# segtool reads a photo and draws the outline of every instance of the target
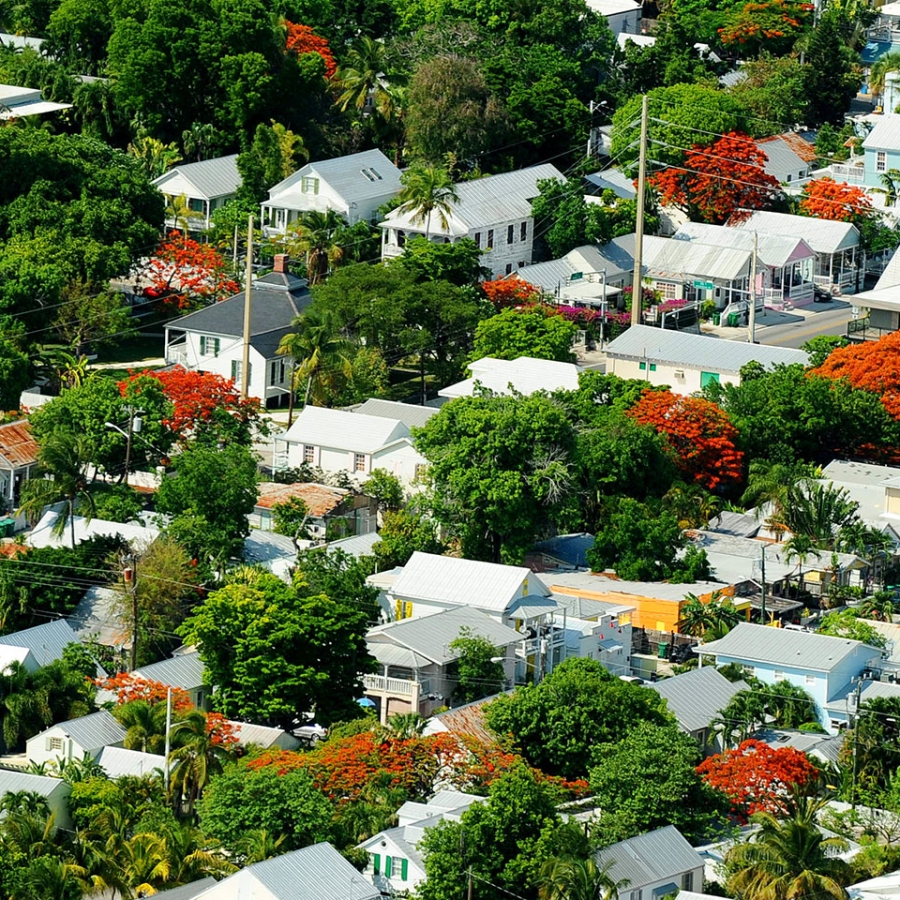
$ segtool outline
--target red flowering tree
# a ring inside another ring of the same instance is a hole
[[[736,48],[744,56],[764,51],[774,56],[785,54],[791,50],[799,35],[809,25],[813,8],[813,4],[789,2],[785,0],[765,0],[765,2],[749,2],[733,8],[719,34],[723,46]]]
[[[240,288],[239,284],[227,274],[224,257],[211,245],[203,244],[183,236],[177,231],[173,231],[160,244],[154,256],[149,259],[141,274],[150,285],[145,289],[145,294],[157,299],[165,306],[185,312],[207,305],[236,293]]]
[[[736,748],[708,758],[696,770],[709,785],[725,794],[731,802],[734,814],[744,822],[755,812],[763,811],[778,815],[785,815],[792,788],[804,788],[817,776],[818,770],[801,751],[788,747],[773,748],[757,740],[746,740]]]
[[[287,31],[286,50],[301,54],[314,52],[321,56],[325,65],[325,77],[329,79],[335,74],[337,66],[330,49],[328,41],[314,32],[309,26],[292,23],[286,20],[284,24]]]
[[[499,310],[507,308],[540,303],[542,299],[541,289],[519,278],[503,278],[482,282],[482,288],[493,305]]]
[[[696,482],[710,490],[737,482],[742,476],[743,455],[736,446],[738,434],[725,411],[714,403],[701,398],[677,396],[669,391],[657,391],[646,389],[637,404],[627,413],[641,424],[649,425],[666,435],[676,463],[688,480]]]
[[[144,679],[129,673],[120,673],[110,677],[96,680],[95,683],[100,690],[115,692],[117,705],[121,705],[138,700],[145,701],[152,705],[166,702],[169,690],[168,686],[160,682]],[[177,688],[172,688],[172,701],[173,711],[182,712],[188,711],[194,707],[188,695],[184,690]]]
[[[671,166],[652,176],[650,181],[657,189],[664,204],[677,206],[685,210],[694,219],[721,225],[737,210],[757,210],[770,208],[781,203],[784,196],[778,181],[763,170],[768,156],[746,135],[735,131],[724,135],[708,146],[696,144],[686,155],[683,167]]]
[[[799,207],[803,215],[825,219],[849,222],[856,224],[875,215],[875,210],[871,201],[863,189],[843,182],[837,182],[830,178],[819,178],[808,182],[804,187]]]
[[[832,379],[846,378],[853,387],[878,393],[887,412],[895,419],[900,419],[900,332],[895,332],[873,342],[863,342],[834,350],[812,374]]]

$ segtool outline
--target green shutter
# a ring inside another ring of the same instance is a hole
[[[205,356],[206,350],[206,340],[205,336],[201,335],[200,340],[200,354]]]
[[[220,351],[220,338],[213,338],[213,355],[217,357]]]
[[[372,853],[373,865],[373,871],[375,875],[380,875],[380,865],[381,859],[380,854],[376,853]]]
[[[404,858],[401,861],[401,880],[406,881],[408,876],[408,860]]]
[[[392,858],[389,856],[385,856],[385,867],[384,871],[385,877],[390,878],[392,877]]]

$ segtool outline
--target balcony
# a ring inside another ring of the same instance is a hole
[[[854,165],[832,164],[829,168],[829,170],[836,180],[841,179],[852,184],[861,184],[865,179],[865,168],[861,165]]]
[[[379,675],[363,675],[363,683],[366,691],[386,695],[408,698],[414,702],[420,692],[427,693],[429,688],[428,681],[421,682]]]
[[[186,342],[181,342],[176,344],[171,344],[166,347],[166,362],[171,365],[179,365],[188,369],[188,355]]]
[[[883,337],[896,333],[896,329],[883,328],[869,325],[869,317],[849,321],[847,328],[847,336],[850,341],[857,343],[871,341],[876,341]]]

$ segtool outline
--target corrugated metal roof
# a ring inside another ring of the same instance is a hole
[[[75,516],[73,520],[76,544],[97,536],[120,537],[132,543],[149,544],[159,535],[159,528],[148,525],[129,523],[119,523],[93,518],[88,521],[85,517]],[[43,515],[35,528],[26,538],[29,545],[34,548],[47,547],[71,547],[71,532],[68,523],[62,535],[54,534],[53,530],[59,513],[58,509],[50,508]]]
[[[680,875],[704,866],[703,860],[674,825],[669,825],[599,850],[596,855],[599,865],[610,864],[610,876],[617,881],[626,880],[628,892],[647,886],[657,884],[671,878],[680,885]]]
[[[5,769],[0,769],[0,798],[10,793],[17,793],[23,791],[33,792],[43,797],[49,797],[56,793],[69,794],[71,787],[60,779]],[[6,813],[0,813],[1,818]]]
[[[815,671],[830,671],[842,662],[846,657],[865,645],[858,641],[812,633],[795,631],[748,623],[740,623],[723,638],[701,646],[699,650],[703,656],[725,657]],[[874,648],[870,648],[877,656],[881,653]]]
[[[889,115],[881,118],[864,140],[862,146],[866,149],[890,151],[900,151],[900,123],[895,115]]]
[[[643,246],[643,263],[647,274],[655,277],[685,279],[696,276],[717,280],[731,281],[750,275],[752,252],[734,248],[726,248],[692,241],[687,248],[666,238],[645,234]],[[613,243],[620,242],[633,253],[634,235],[614,239]]]
[[[444,229],[439,216],[432,216],[430,227],[431,235],[463,235],[472,229],[489,227],[494,224],[528,218],[532,216],[531,201],[539,195],[538,182],[554,178],[564,182],[562,174],[550,163],[455,184],[459,202],[452,205],[447,217],[448,227]],[[405,228],[415,231],[424,229],[424,223],[413,220],[415,212],[401,212],[395,209],[388,214],[384,221],[394,227]]]
[[[627,596],[644,596],[656,599],[682,601],[688,593],[703,595],[723,588],[723,583],[709,581],[690,584],[671,584],[663,582],[647,582],[627,581],[601,574],[583,570],[579,571],[557,571],[541,573],[538,577],[555,592],[563,593],[574,590],[600,594],[622,594],[622,605],[628,605]]]
[[[163,771],[165,763],[165,757],[161,755],[151,754],[119,747],[105,746],[96,761],[104,770],[108,776],[113,779],[126,776],[141,777],[152,773],[156,770]]]
[[[888,264],[876,283],[874,290],[877,291],[898,286],[900,283],[900,249],[895,250]]]
[[[794,132],[786,132],[778,136],[779,140],[791,148],[798,157],[806,163],[810,163],[815,161],[819,158],[815,148],[815,142],[817,135],[816,131],[808,130],[802,133]]]
[[[628,329],[611,342],[606,349],[606,357],[646,361],[716,372],[738,374],[743,366],[750,362],[758,362],[768,368],[782,363],[808,365],[808,355],[805,351],[759,344],[755,344],[641,325],[637,325]]]
[[[202,686],[205,667],[198,652],[188,652],[136,670],[132,673],[138,677],[151,681],[157,681],[172,687],[190,691]]]
[[[429,719],[424,731],[425,736],[447,732],[463,736],[471,736],[488,745],[496,744],[496,737],[486,725],[484,717],[486,708],[497,696],[493,696],[458,707],[447,712],[434,715]]]
[[[424,426],[434,414],[438,412],[437,408],[373,398],[366,401],[354,410],[354,414],[387,418],[402,422],[409,428]]]
[[[246,723],[231,721],[230,723],[235,729],[239,745],[243,747],[254,745],[266,749],[287,738],[296,748],[301,743],[298,739],[279,728],[260,725],[253,723]]]
[[[587,620],[597,620],[605,616],[615,616],[621,613],[634,609],[633,604],[614,603],[560,592],[553,592],[551,596],[555,599],[560,608],[565,608],[570,617]]]
[[[859,246],[859,232],[854,225],[848,223],[783,213],[764,211],[755,211],[738,213],[729,221],[728,226],[744,230],[784,235],[790,237],[801,236],[816,253],[829,254]]]
[[[131,645],[130,628],[124,611],[121,607],[121,593],[114,589],[95,585],[87,591],[67,621],[74,631],[78,640],[86,643],[94,639],[102,646],[128,649]]]
[[[746,80],[748,76],[747,72],[741,68],[727,73],[719,77],[718,81],[721,86],[725,88],[730,88],[735,86]]]
[[[673,240],[696,240],[707,244],[731,247],[752,251],[755,238],[752,233],[725,226],[688,222],[683,224],[673,236]],[[815,254],[811,247],[800,237],[757,233],[757,258],[763,265],[771,267],[783,267],[793,255],[797,259],[806,258],[813,258]]]
[[[675,717],[680,727],[689,733],[708,728],[710,724],[738,692],[748,687],[744,681],[731,682],[710,665],[654,683],[650,683],[648,687],[658,692],[667,702],[668,709]]]
[[[458,658],[459,654],[448,646],[458,637],[463,629],[469,629],[474,633],[490,641],[499,648],[518,642],[522,637],[511,628],[501,624],[476,608],[461,606],[431,615],[417,618],[405,619],[373,627],[367,632],[367,641],[371,653],[378,658],[379,649],[389,642],[421,656],[431,662],[444,665]]]
[[[616,168],[610,168],[586,176],[586,180],[592,185],[602,190],[610,189],[619,197],[623,199],[633,199],[636,195],[634,180]],[[647,38],[650,42],[655,42],[655,38],[640,35],[624,34],[619,34],[618,37],[633,41],[637,38]]]
[[[528,568],[435,555],[416,551],[412,556],[391,588],[391,594],[410,600],[428,600],[501,612],[515,599],[530,592],[549,596],[549,592]]]
[[[362,454],[372,454],[393,441],[410,435],[409,428],[399,420],[307,405],[299,414],[291,427],[279,440],[287,442],[339,449]]]
[[[42,734],[55,730],[62,730],[65,734],[86,751],[95,750],[124,741],[126,731],[107,710],[103,710],[78,718],[59,723],[41,733]]]
[[[471,396],[477,383],[496,394],[509,394],[511,384],[513,391],[528,396],[538,391],[577,390],[579,371],[575,364],[520,356],[514,360],[504,360],[486,357],[470,364],[471,377],[465,380],[441,389],[438,395],[448,398]]]
[[[195,197],[209,199],[235,194],[243,181],[237,167],[237,153],[228,156],[175,166],[151,182],[159,190],[165,194],[165,186],[174,176],[179,175],[196,188]]]
[[[336,550],[357,558],[372,555],[374,545],[381,540],[380,535],[374,531],[367,534],[353,536],[330,542],[327,546],[328,551]]]
[[[799,179],[801,173],[808,169],[808,164],[779,136],[775,136],[756,141],[756,145],[767,157],[764,167],[766,173],[780,181],[785,181],[785,172],[794,182]]]
[[[25,648],[29,650],[40,665],[45,665],[62,658],[63,651],[67,645],[78,641],[77,636],[66,620],[60,619],[7,635],[0,636],[0,645]]]
[[[32,436],[29,422],[25,420],[0,425],[0,468],[10,468],[15,469],[31,465],[36,463],[39,450],[39,446]]]
[[[305,502],[310,515],[314,517],[322,517],[346,500],[350,495],[350,491],[316,483],[304,483],[286,484],[270,482],[258,484],[259,494],[255,507],[270,510],[273,506],[294,498],[300,498]]]
[[[588,6],[595,12],[601,15],[606,16],[629,13],[641,10],[641,5],[633,0],[588,0]]]
[[[217,884],[216,880],[211,876],[168,890],[153,895],[154,900],[194,900],[207,889]]]
[[[369,654],[382,666],[391,666],[415,670],[425,668],[432,665],[434,661],[411,650],[391,643],[369,642],[367,646]]]
[[[839,761],[840,751],[845,739],[843,734],[833,736],[786,730],[765,729],[754,733],[753,738],[767,744],[775,749],[789,747],[804,753],[817,755],[826,760],[835,764]]]

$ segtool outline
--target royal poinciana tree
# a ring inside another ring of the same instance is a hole
[[[677,206],[685,210],[693,220],[722,225],[736,210],[755,210],[770,209],[783,205],[784,195],[777,180],[763,170],[768,157],[747,134],[733,131],[724,135],[709,146],[696,144],[687,152],[682,166],[670,166],[652,176],[649,181],[656,187],[664,204]]]
[[[287,31],[286,49],[300,55],[313,52],[320,55],[325,65],[325,78],[330,79],[338,69],[327,40],[316,33],[307,25],[291,23],[285,19],[284,25]]]
[[[711,490],[736,484],[742,476],[743,454],[737,448],[738,434],[727,413],[714,403],[702,398],[677,396],[669,391],[648,390],[644,391],[638,403],[628,411],[629,415],[641,424],[649,425],[667,436],[675,464],[687,480],[696,482]]]
[[[860,187],[852,186],[844,182],[837,182],[830,178],[822,178],[810,181],[804,187],[799,207],[800,211],[803,215],[831,220],[857,223],[874,215],[874,207],[866,192]]]
[[[500,278],[495,280],[483,282],[481,286],[486,296],[498,311],[510,307],[517,307],[539,303],[542,297],[541,289],[521,279]]]

